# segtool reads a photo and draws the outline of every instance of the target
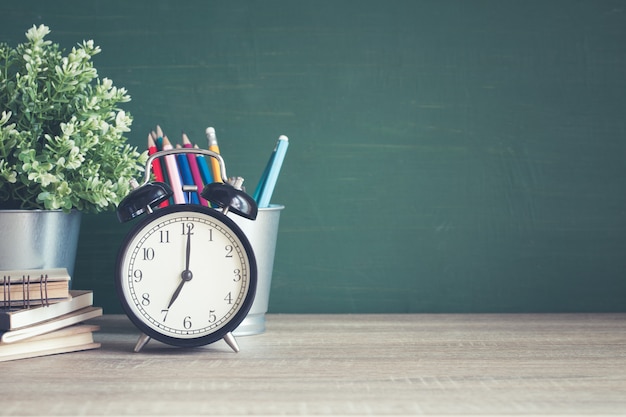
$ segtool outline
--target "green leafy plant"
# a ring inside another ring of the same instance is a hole
[[[132,116],[118,107],[120,103],[128,102],[130,98],[125,89],[113,86],[112,81],[106,78],[99,79],[91,58],[101,51],[91,40],[80,43],[66,55],[58,45],[44,38],[51,32],[47,26],[31,27],[26,33],[27,41],[12,48],[4,42],[0,46],[0,208],[79,210],[85,212],[98,212],[113,209],[130,190],[130,180],[144,169],[148,155],[127,144],[124,134],[130,131]]]

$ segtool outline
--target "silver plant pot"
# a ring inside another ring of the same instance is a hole
[[[81,219],[81,212],[74,210],[68,213],[58,210],[0,210],[0,270],[64,268],[73,276]]]

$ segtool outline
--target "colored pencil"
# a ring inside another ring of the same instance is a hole
[[[182,190],[182,186],[181,179],[177,162],[175,155],[165,155],[165,162],[168,174],[169,183],[173,191],[174,203],[177,204],[185,204],[185,199],[184,194]],[[170,150],[174,148],[171,143],[168,139],[166,135],[163,135],[163,150]]]
[[[163,150],[163,132],[158,124],[155,131],[152,131],[152,135],[155,141],[158,152]],[[171,185],[168,179],[167,167],[163,165],[166,164],[163,159],[161,163],[164,182]],[[165,205],[174,204],[174,200],[171,196]]]
[[[197,155],[197,158],[196,158],[201,175],[203,177],[204,181],[205,184],[209,184],[213,182],[213,177],[211,171],[204,155]],[[194,145],[194,148],[198,148],[198,145]]]
[[[188,160],[187,159],[187,155],[183,154],[177,154],[176,156],[183,186],[188,185],[195,186],[194,180],[191,171]],[[187,192],[183,191],[186,203],[199,204],[198,195],[198,191],[191,192]],[[177,144],[175,149],[182,149],[182,145]]]
[[[197,194],[200,204],[207,206],[209,205],[206,199],[202,198],[200,194],[204,186],[201,174],[199,169],[197,160],[196,155],[190,153],[185,155],[187,158],[190,169],[193,179],[198,191]],[[182,136],[183,148],[193,148],[193,146],[187,135],[183,132]]]
[[[165,177],[164,179],[160,158],[155,158],[157,159],[153,160],[151,168],[154,175],[156,181],[165,182]],[[148,137],[148,154],[151,155],[157,152],[158,150],[153,136],[149,132]],[[164,207],[168,205],[168,201],[166,200],[159,204],[159,207]]]
[[[214,127],[208,127],[205,132],[208,140],[208,149],[218,154],[220,153],[218,142],[216,136]],[[212,175],[215,182],[223,182],[221,174],[219,162],[216,158],[211,158],[210,162]]]

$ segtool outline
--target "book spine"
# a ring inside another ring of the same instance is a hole
[[[12,280],[12,275],[3,275],[2,286],[2,298],[0,301],[0,308],[9,308],[14,307],[29,308],[32,304],[49,306],[50,301],[48,287],[49,277],[47,273],[42,273],[38,276],[31,278],[30,274],[23,275],[15,280]]]

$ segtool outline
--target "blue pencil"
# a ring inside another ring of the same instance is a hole
[[[202,177],[205,184],[206,185],[211,183],[214,182],[213,177],[208,164],[204,155],[196,155],[198,166]],[[196,146],[195,144],[194,148],[198,148],[197,144]]]
[[[195,185],[189,164],[186,154],[177,154],[178,166],[180,171],[182,183],[184,185]],[[185,191],[184,196],[187,203],[199,204],[198,193],[196,192],[186,193]],[[182,148],[179,144],[175,148],[180,149]],[[191,198],[190,200],[189,195]]]
[[[209,166],[204,155],[196,155],[196,159],[199,171],[205,185],[207,185],[213,182],[213,177],[210,170]],[[199,149],[198,145],[194,145],[194,149]],[[210,206],[213,205],[209,202],[206,203]]]
[[[254,194],[258,205],[258,207],[269,207],[270,201],[284,160],[289,143],[287,136],[281,135],[278,140],[275,148],[271,155],[265,170]]]

